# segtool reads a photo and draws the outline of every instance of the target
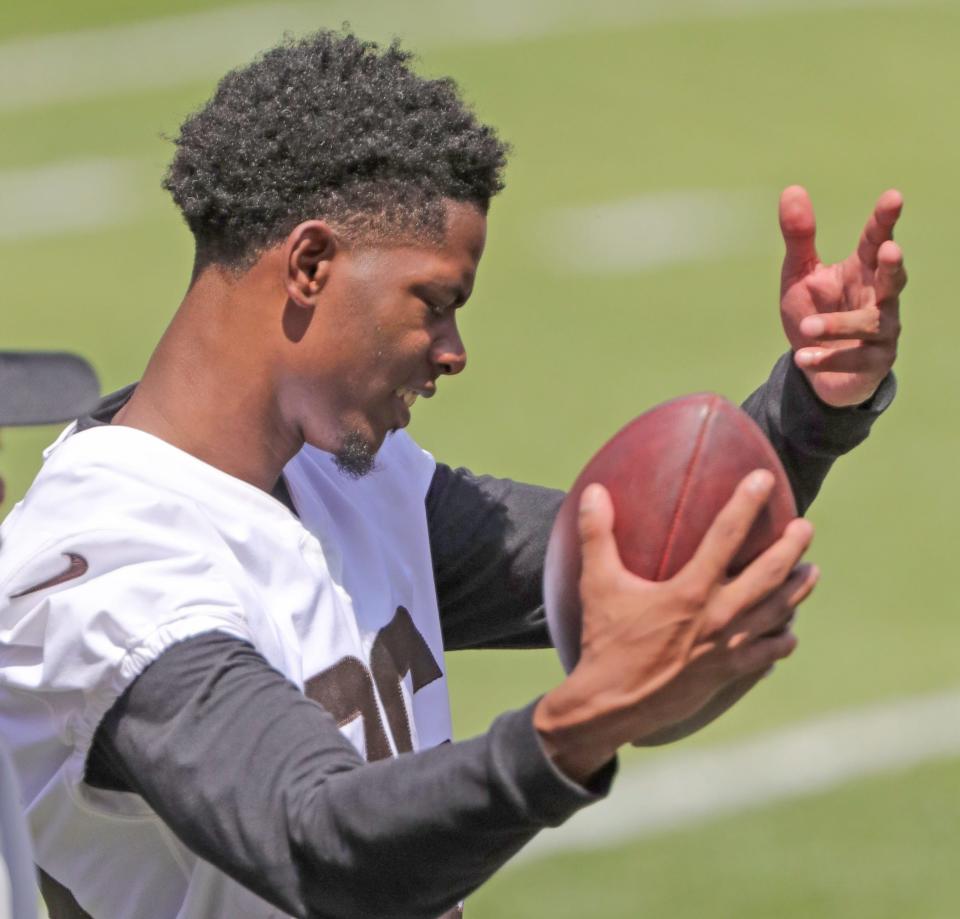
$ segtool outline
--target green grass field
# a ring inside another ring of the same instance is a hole
[[[785,347],[776,312],[780,250],[775,208],[780,187],[797,181],[808,186],[819,214],[821,255],[831,261],[848,254],[877,195],[890,185],[902,189],[907,202],[899,234],[912,280],[904,298],[899,398],[867,443],[836,466],[810,515],[819,531],[811,556],[824,569],[822,584],[801,615],[799,653],[732,713],[687,743],[704,748],[825,712],[959,685],[960,624],[952,581],[960,500],[954,465],[960,435],[955,364],[960,322],[954,300],[960,193],[957,182],[960,7],[950,3],[691,3],[685,13],[655,0],[546,5],[539,1],[390,5],[380,0],[349,14],[365,33],[423,36],[422,69],[455,76],[484,117],[497,124],[515,148],[505,192],[492,207],[488,251],[462,325],[470,356],[469,372],[441,387],[440,397],[417,409],[413,432],[439,459],[563,488],[597,445],[630,417],[667,397],[708,388],[742,400]],[[957,915],[958,763],[946,761],[842,786],[824,795],[770,806],[586,855],[565,855],[508,870],[470,900],[468,917],[568,917],[947,917]],[[131,211],[121,222],[88,231],[0,235],[3,347],[64,347],[91,357],[107,390],[135,379],[186,286],[191,255],[188,235],[158,186],[171,146],[161,138],[210,93],[219,67],[200,80],[147,88],[122,84],[84,98],[0,110],[0,174],[98,157],[129,161]],[[551,233],[557,210],[682,191],[729,194],[745,203],[719,219],[718,252],[660,264],[601,268],[583,256],[584,241]],[[455,654],[450,663],[458,735],[480,732],[498,711],[523,704],[560,678],[552,653]],[[134,7],[106,0],[81,5],[8,5],[0,14],[0,41],[22,43],[47,32],[106,26],[231,4],[145,0]],[[0,459],[13,499],[25,489],[51,431],[7,431]],[[339,25],[346,6],[316,2],[316,24]],[[478,40],[457,22],[467,17],[502,17]],[[289,6],[279,7],[266,47],[285,29]],[[630,751],[624,769],[652,754]],[[734,236],[744,241],[725,252],[720,244]],[[302,29],[303,4],[290,20]]]

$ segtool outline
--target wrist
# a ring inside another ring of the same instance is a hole
[[[891,369],[872,386],[866,386],[860,391],[833,397],[821,392],[816,381],[817,372],[815,368],[799,367],[793,361],[793,366],[813,401],[829,413],[836,413],[840,414],[861,411],[882,411],[892,399],[892,395],[887,395],[888,391],[893,385],[893,374]],[[880,402],[886,403],[881,407]]]
[[[624,741],[619,739],[619,718],[613,713],[599,711],[588,699],[575,692],[570,692],[569,680],[544,695],[534,709],[533,724],[545,753],[559,770],[570,779],[586,787],[593,777],[614,758],[619,747]]]

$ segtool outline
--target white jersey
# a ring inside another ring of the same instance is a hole
[[[173,643],[215,629],[251,642],[269,663],[343,722],[342,731],[368,760],[435,745],[451,738],[446,680],[424,501],[435,467],[432,458],[401,431],[388,437],[371,475],[355,480],[340,473],[329,455],[305,446],[284,471],[300,520],[276,499],[146,433],[124,426],[102,426],[59,438],[31,490],[3,524],[0,557],[0,734],[9,744],[21,781],[38,865],[66,887],[95,919],[271,919],[283,914],[186,849],[138,795],[97,789],[83,783],[85,763],[97,725],[126,686]],[[341,711],[344,684],[354,687],[348,710]]]
[[[0,919],[29,919],[36,916],[36,906],[38,895],[32,857],[23,816],[18,781],[2,740],[0,740]]]

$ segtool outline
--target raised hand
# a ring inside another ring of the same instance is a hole
[[[819,398],[831,407],[857,406],[871,397],[894,364],[900,331],[899,295],[907,282],[901,250],[891,238],[904,201],[898,191],[890,190],[881,195],[865,227],[855,252],[842,262],[825,266],[820,260],[815,247],[816,226],[812,204],[805,188],[792,185],[781,194],[779,216],[786,249],[781,276],[781,319],[797,365],[802,370]]]

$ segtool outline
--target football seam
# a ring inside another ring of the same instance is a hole
[[[694,469],[696,467],[705,437],[707,428],[713,416],[715,409],[715,399],[708,414],[700,428],[691,458],[683,478],[675,511],[670,526],[663,554],[655,577],[655,581],[661,581],[667,568],[682,515]]]

